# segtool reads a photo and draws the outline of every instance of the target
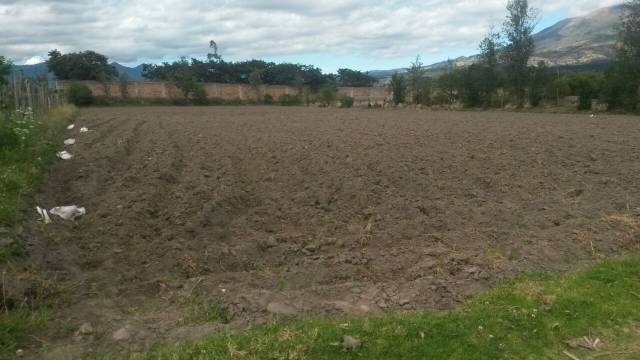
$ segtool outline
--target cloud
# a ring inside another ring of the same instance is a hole
[[[213,1],[179,0],[100,1],[62,0],[0,0],[0,20],[4,31],[0,39],[0,53],[20,62],[57,48],[63,52],[92,49],[121,62],[134,62],[143,59],[155,60],[183,56],[205,56],[209,40],[214,39],[220,47],[221,54],[226,58],[245,58],[282,57],[313,53],[343,55],[347,54],[385,59],[410,57],[416,54],[439,54],[444,58],[451,49],[474,49],[491,25],[500,25],[504,19],[506,0],[381,0],[377,1],[329,0],[312,2],[291,0],[219,0]],[[542,11],[543,16],[550,14],[577,15],[601,6],[612,5],[620,1],[575,0],[570,2],[560,0],[548,1],[537,0],[531,2]]]

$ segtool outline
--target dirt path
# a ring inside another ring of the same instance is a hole
[[[198,338],[225,329],[241,328],[275,317],[333,317],[407,309],[449,309],[499,279],[530,270],[572,270],[603,257],[639,249],[640,194],[640,122],[637,117],[527,114],[478,112],[381,111],[264,107],[162,108],[116,108],[83,110],[76,124],[92,131],[75,135],[74,159],[54,165],[35,202],[46,207],[75,204],[87,207],[88,214],[76,223],[59,221],[45,227],[34,220],[25,225],[30,258],[20,273],[32,281],[29,292],[56,302],[51,315],[60,325],[38,336],[47,346],[35,341],[25,354],[33,357],[38,351],[52,358],[95,352],[143,351],[162,341]]]

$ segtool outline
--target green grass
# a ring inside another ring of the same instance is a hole
[[[47,116],[41,117],[24,116],[14,113],[10,119],[0,119],[0,235],[4,245],[0,245],[0,264],[4,273],[8,261],[17,256],[21,256],[24,252],[23,244],[14,237],[12,229],[26,211],[25,196],[36,188],[48,164],[55,156],[56,150],[60,148],[61,139],[59,139],[60,131],[76,115],[76,108],[72,106],[64,106],[51,111]],[[17,344],[25,338],[30,331],[46,326],[48,319],[46,308],[22,304],[13,307],[5,303],[3,292],[0,305],[0,359],[14,358]],[[3,276],[2,291],[4,291],[4,274]]]
[[[49,314],[47,309],[43,307],[33,310],[25,306],[8,312],[2,311],[0,314],[0,359],[6,359],[13,358],[16,350],[20,341],[23,340],[27,333],[44,328],[49,324]]]
[[[562,351],[568,351],[582,360],[597,354],[599,359],[640,359],[640,256],[631,256],[623,259],[605,261],[591,268],[574,274],[558,275],[532,274],[501,285],[476,298],[458,310],[440,314],[417,312],[374,317],[357,318],[345,321],[308,320],[289,323],[270,323],[244,332],[216,335],[203,342],[165,346],[147,354],[131,355],[132,359],[335,359],[570,359]],[[605,346],[595,351],[568,348],[564,341],[584,336],[600,337]],[[347,350],[341,345],[344,334],[356,337],[361,341],[361,346],[354,350]]]
[[[56,151],[60,148],[59,137],[59,132],[75,115],[77,109],[69,104],[51,111],[48,115],[41,118],[37,117],[23,125],[18,125],[15,120],[20,117],[13,116],[10,122],[0,118],[0,226],[10,227],[17,223],[21,216],[21,212],[25,209],[24,196],[35,189],[47,165],[55,156]],[[24,140],[14,133],[17,127],[28,129],[28,133],[24,134]],[[0,254],[0,258],[6,257],[6,254]]]

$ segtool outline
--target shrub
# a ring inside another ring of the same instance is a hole
[[[280,105],[287,106],[291,106],[300,105],[301,103],[300,97],[296,95],[284,94],[283,94],[278,97],[278,101]]]
[[[340,107],[345,108],[351,108],[354,104],[354,98],[349,96],[344,95],[340,97]]]
[[[248,103],[240,98],[233,98],[235,99],[231,99],[227,101],[224,102],[228,105],[246,105],[244,104]]]
[[[270,94],[265,94],[263,99],[264,103],[264,104],[268,105],[272,105],[274,103],[274,99],[272,95]]]
[[[323,85],[320,89],[318,95],[318,99],[322,105],[326,106],[330,106],[334,104],[337,98],[337,90],[335,86],[331,85]]]
[[[225,99],[220,97],[213,97],[209,99],[209,105],[225,105],[226,103]]]
[[[196,83],[193,88],[192,93],[192,100],[194,104],[199,105],[207,105],[208,101],[207,95],[206,91],[204,87],[201,83]]]
[[[82,84],[72,84],[67,90],[67,100],[71,103],[77,106],[87,106],[92,105],[94,101],[94,97],[90,89],[86,85]]]

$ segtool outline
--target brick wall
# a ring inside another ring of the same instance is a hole
[[[182,97],[182,92],[171,83],[150,81],[128,82],[128,92],[130,97],[151,98],[175,98]],[[239,99],[245,100],[250,99],[256,99],[256,89],[247,84],[235,84],[205,83],[204,85],[207,96],[211,98],[215,97],[222,98],[226,100]],[[341,87],[337,89],[339,94],[353,97],[356,103],[360,104],[389,102],[390,94],[386,87]],[[105,95],[105,89],[112,96],[121,98],[120,82],[114,81],[104,85],[94,81],[65,81],[59,80],[56,85],[58,89],[65,89],[73,83],[82,83],[89,87],[93,94],[97,96]],[[260,86],[259,97],[269,93],[276,101],[281,94],[296,94],[297,90],[291,86],[271,85]]]

